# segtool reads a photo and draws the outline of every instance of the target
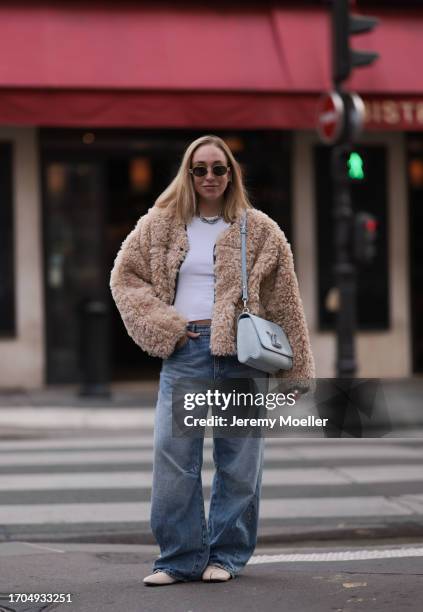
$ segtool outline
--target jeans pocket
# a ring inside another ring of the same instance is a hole
[[[174,349],[173,354],[172,352],[171,357],[189,352],[191,338],[188,335],[187,338],[182,346],[180,346]]]

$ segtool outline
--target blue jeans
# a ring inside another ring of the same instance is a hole
[[[204,437],[172,437],[172,385],[178,378],[187,377],[217,380],[228,378],[268,378],[264,373],[239,363],[236,356],[215,357],[210,354],[210,327],[206,325],[190,324],[188,329],[202,334],[194,339],[190,339],[162,363],[159,392],[155,415],[154,438],[154,457],[151,514],[151,528],[160,548],[161,556],[155,561],[153,571],[164,571],[180,581],[199,580],[207,565],[211,564],[222,567],[234,577],[245,565],[253,553],[256,545],[263,461],[264,437],[213,438],[213,458],[216,469],[212,485],[208,523],[205,516],[201,474]]]

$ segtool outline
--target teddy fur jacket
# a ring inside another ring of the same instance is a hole
[[[152,207],[138,222],[133,230],[125,239],[115,260],[110,283],[112,294],[129,335],[148,354],[165,359],[171,355],[178,340],[186,334],[187,320],[177,312],[173,305],[178,271],[189,249],[189,244],[185,223],[176,221],[169,210]],[[308,331],[294,267],[291,249],[284,234],[274,220],[260,210],[249,208],[247,214],[247,264],[249,297],[248,306],[251,313],[275,322],[285,330],[293,351],[293,367],[290,371],[279,370],[273,377],[299,381],[314,377],[314,364]],[[241,297],[241,240],[240,233],[241,213],[217,238],[215,249],[215,300],[212,314],[210,348],[213,356],[236,355],[237,319],[243,308]]]

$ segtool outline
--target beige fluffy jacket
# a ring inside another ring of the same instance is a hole
[[[111,291],[128,333],[139,346],[150,355],[166,359],[171,355],[178,340],[185,335],[187,322],[173,307],[177,274],[189,248],[185,223],[177,223],[168,210],[152,207],[138,222],[134,229],[125,239],[115,260],[110,283]],[[295,273],[291,248],[279,226],[268,215],[252,207],[248,212],[247,262],[249,298],[248,306],[251,312],[277,323],[285,330],[293,350],[293,368],[289,371],[279,371],[273,377],[294,380],[314,378],[314,364],[306,321]],[[215,300],[212,317],[210,346],[213,356],[236,355],[236,329],[238,316],[242,310],[241,289],[241,249],[240,228],[241,214],[217,239],[215,251]]]

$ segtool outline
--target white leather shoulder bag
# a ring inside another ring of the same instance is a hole
[[[242,297],[244,308],[238,318],[237,327],[237,355],[240,362],[268,373],[274,373],[280,369],[287,370],[291,369],[293,364],[293,352],[285,332],[280,326],[250,313],[247,307],[248,295],[248,288],[246,254],[247,222],[247,215],[245,211],[242,219],[241,226]]]

